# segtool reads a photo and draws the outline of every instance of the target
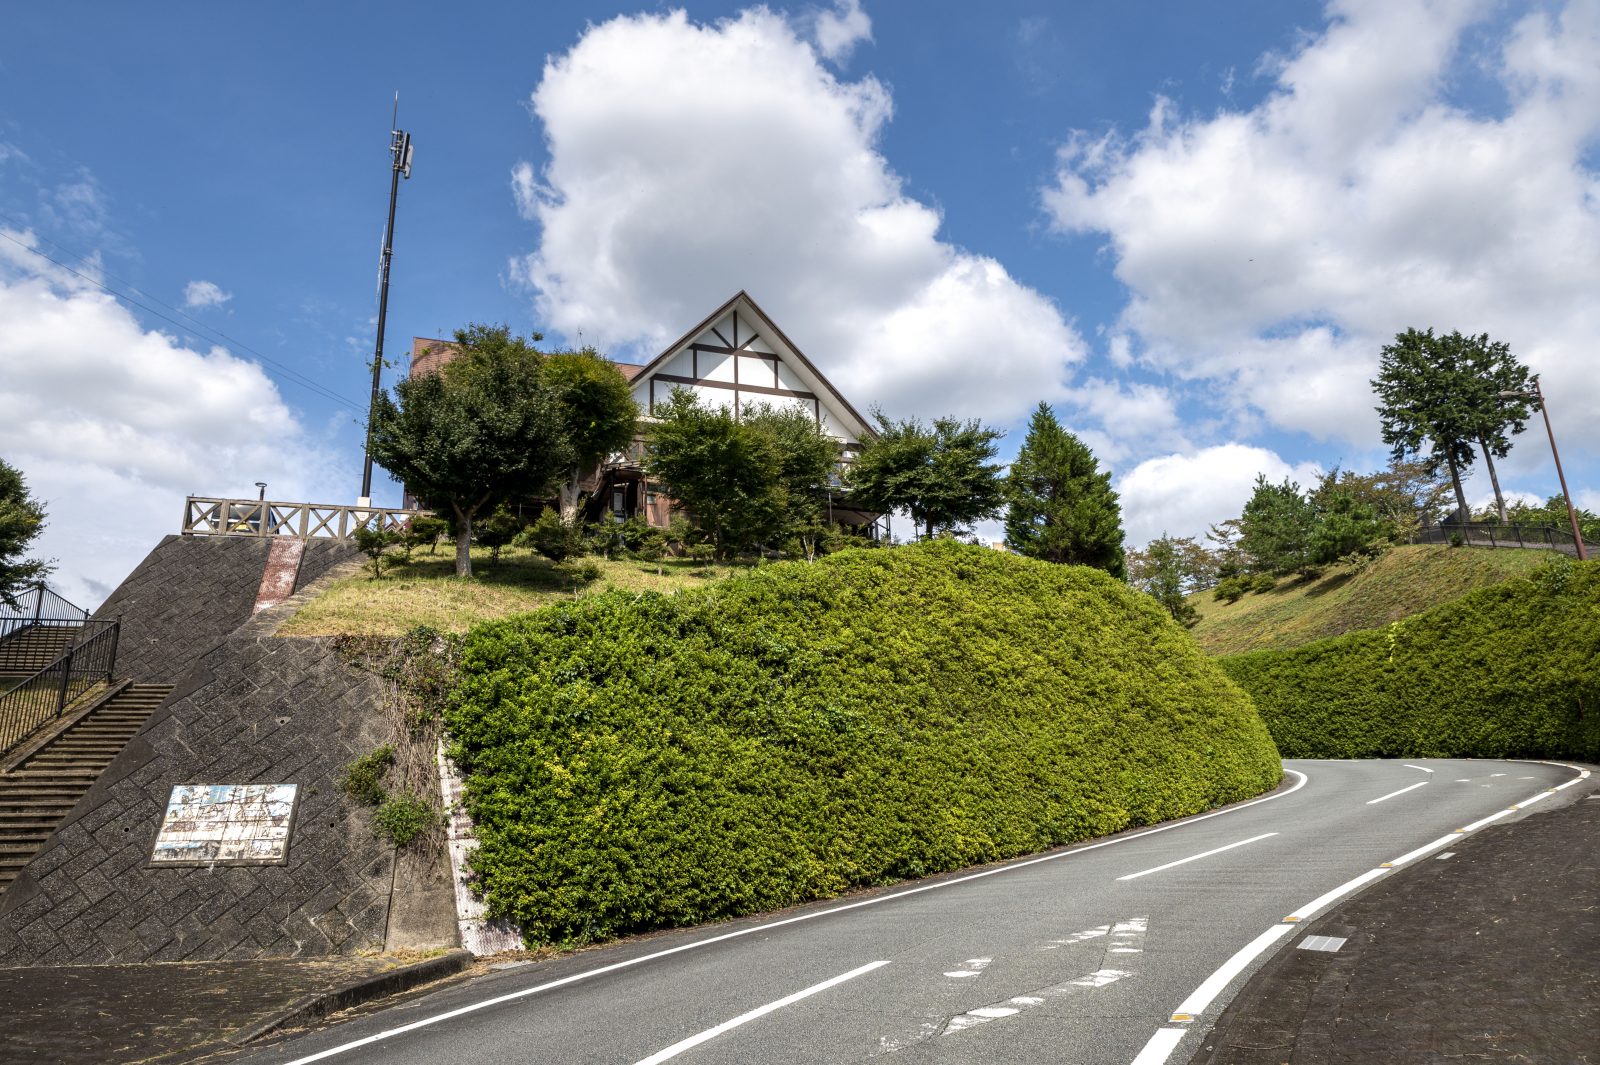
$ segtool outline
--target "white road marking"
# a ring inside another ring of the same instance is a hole
[[[1491,773],[1490,776],[1493,777],[1502,777],[1508,775],[1504,773]]]
[[[675,1043],[640,1061],[635,1065],[657,1065],[732,1029],[792,1004],[889,964],[890,960],[880,960],[859,967],[747,1012],[706,1030]]]
[[[1471,778],[1458,778],[1453,782],[1471,782]]]
[[[1437,856],[1436,855],[1436,860],[1445,860],[1454,857],[1455,852],[1451,851],[1447,851]]]
[[[1217,970],[1207,977],[1179,1006],[1173,1013],[1172,1019],[1175,1023],[1180,1017],[1191,1018],[1202,1013],[1233,979],[1253,961],[1280,939],[1294,930],[1292,924],[1280,923],[1270,927],[1237,952]]]
[[[963,969],[944,972],[944,976],[957,979],[977,977],[992,962],[992,958],[985,957],[969,959],[963,963]]]
[[[1168,1023],[1188,1023],[1193,1021],[1251,961],[1303,921],[1337,899],[1382,876],[1390,869],[1452,842],[1458,835],[1469,832],[1515,811],[1513,807],[1477,821],[1365,873],[1321,896],[1284,918],[1283,922],[1268,929],[1232,957],[1202,983],[1172,1014]],[[1164,1065],[1185,1034],[1187,1028],[1159,1028],[1133,1060],[1132,1065]],[[1537,763],[1578,771],[1578,776],[1520,804],[1525,807],[1530,802],[1581,782],[1591,775],[1590,771],[1565,763],[1542,761]]]
[[[1103,925],[1095,928],[1089,929],[1075,933],[1064,938],[1050,941],[1041,947],[1042,950],[1052,950],[1062,946],[1071,945],[1109,934],[1111,925]]]
[[[1119,881],[1128,881],[1176,867],[1261,840],[1277,835],[1277,832],[1268,832],[1247,839],[1145,870],[1116,878]]]
[[[938,1034],[948,1036],[996,1020],[1017,1015],[1025,1010],[1041,1005],[1049,999],[1072,993],[1078,989],[1096,989],[1107,986],[1132,975],[1128,970],[1108,969],[1099,970],[1063,983],[1025,993],[999,1002],[969,1010],[950,1019]],[[897,1044],[893,1049],[901,1049],[908,1044]],[[888,1045],[887,1040],[880,1040],[881,1044]]]
[[[1161,1028],[1155,1033],[1130,1065],[1163,1065],[1188,1031],[1183,1028]]]
[[[1422,781],[1369,801],[1365,804],[1371,805],[1376,804],[1426,785],[1428,781]]]
[[[1410,768],[1417,769],[1430,774],[1434,773],[1433,769],[1409,763],[1403,763],[1403,765]]]
[[[975,873],[780,920],[761,923],[572,975],[464,1006],[368,1036],[290,1061],[285,1065],[306,1065],[464,1015],[682,952],[701,948],[732,939],[892,901],[929,891],[938,890],[1139,839],[1235,812],[1290,795],[1304,787],[1310,778],[1303,772],[1285,767],[1284,772],[1299,778],[1294,785],[1283,791],[1125,836],[1121,836]]]

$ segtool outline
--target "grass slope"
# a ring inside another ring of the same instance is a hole
[[[491,563],[488,550],[473,547],[474,578],[465,581],[455,577],[453,555],[415,553],[411,562],[386,567],[382,579],[373,579],[368,571],[337,580],[289,619],[279,631],[283,636],[361,635],[398,637],[419,624],[443,632],[462,633],[477,623],[527,612],[553,603],[610,590],[672,592],[728,576],[739,568],[673,558],[652,562],[581,558],[558,566],[531,551],[508,547],[502,550],[500,563]],[[591,561],[599,566],[601,577],[583,585],[573,577],[578,568]]]
[[[481,845],[474,860],[491,912],[519,921],[530,944],[576,942],[766,910],[867,885],[994,860],[1215,807],[1271,789],[1280,777],[1278,755],[1249,701],[1150,598],[1095,570],[1046,564],[976,547],[940,542],[885,551],[851,550],[816,562],[774,564],[676,596],[613,593],[474,628],[462,645],[459,686],[446,717]]]
[[[1485,588],[1378,630],[1358,632],[1286,650],[1264,651],[1218,659],[1220,665],[1251,695],[1285,757],[1332,758],[1389,757],[1551,757],[1600,758],[1600,561],[1577,563],[1546,554],[1546,564],[1531,574]]]
[[[1233,604],[1216,601],[1209,589],[1188,599],[1201,616],[1191,634],[1208,653],[1222,655],[1294,647],[1356,630],[1379,628],[1494,583],[1529,573],[1553,555],[1548,551],[1414,545],[1399,545],[1359,572],[1335,567],[1315,582],[1285,579],[1270,593],[1250,593]]]

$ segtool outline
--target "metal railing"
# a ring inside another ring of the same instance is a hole
[[[220,535],[233,536],[350,539],[360,527],[388,531],[402,531],[412,519],[427,512],[388,508],[300,503],[190,496],[186,500],[182,529],[182,535]]]
[[[1527,525],[1514,523],[1472,522],[1468,523],[1445,523],[1416,530],[1409,539],[1413,543],[1459,544],[1499,548],[1529,548],[1555,550],[1574,555],[1578,552],[1572,532],[1550,524]]]
[[[107,683],[112,679],[120,630],[120,621],[85,621],[79,638],[58,659],[0,695],[0,756],[9,752],[59,716],[82,695],[100,683]]]
[[[21,664],[34,660],[37,650],[26,634],[82,628],[91,613],[71,603],[40,581],[11,596],[0,595],[0,674],[16,673]]]

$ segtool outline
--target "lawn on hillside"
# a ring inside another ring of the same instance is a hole
[[[1548,551],[1402,544],[1359,571],[1335,566],[1313,581],[1284,577],[1272,592],[1249,593],[1233,604],[1217,601],[1209,589],[1189,598],[1201,618],[1191,633],[1204,650],[1213,655],[1227,655],[1259,650],[1289,648],[1352,631],[1380,627],[1462,596],[1470,591],[1527,573],[1551,557]]]
[[[658,562],[606,559],[590,556],[556,564],[529,550],[505,547],[498,563],[490,561],[488,549],[472,548],[474,577],[462,581],[455,576],[453,552],[444,547],[431,556],[426,550],[414,553],[410,562],[386,564],[382,578],[374,579],[368,570],[338,579],[281,626],[280,636],[369,635],[399,635],[420,624],[448,632],[464,632],[474,624],[534,610],[551,603],[613,589],[670,592],[711,582],[747,566],[718,565],[687,559],[666,558]],[[599,566],[600,578],[584,583],[577,573],[589,561]]]

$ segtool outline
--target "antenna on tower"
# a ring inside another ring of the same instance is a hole
[[[372,382],[361,494],[358,505],[366,507],[371,505],[372,456],[371,451],[373,418],[380,396],[388,292],[399,179],[410,177],[413,149],[410,133],[398,129],[398,90],[394,97],[391,121],[391,183],[388,218],[380,261],[379,307],[376,344],[372,370]]]

